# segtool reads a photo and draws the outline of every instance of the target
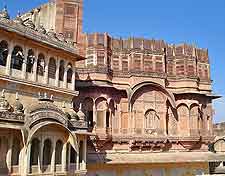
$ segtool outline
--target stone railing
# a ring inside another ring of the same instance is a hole
[[[20,113],[19,114],[6,111],[7,112],[0,112],[0,120],[15,121],[20,122],[24,122],[25,116],[24,114]]]
[[[73,120],[71,120],[70,123],[71,127],[79,128],[83,128],[87,129],[88,128],[88,124],[87,121]]]
[[[0,18],[0,28],[2,28],[7,31],[18,33],[18,34],[29,38],[38,42],[39,42],[50,45],[56,48],[62,49],[68,52],[73,53],[77,53],[77,51],[75,48],[75,46],[69,43],[61,41],[58,39],[50,36],[46,34],[43,34],[39,32],[34,29],[32,29],[21,24],[19,24],[11,20]]]

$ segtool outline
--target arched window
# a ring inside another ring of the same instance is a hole
[[[73,76],[72,64],[68,64],[67,68],[68,66],[67,75],[67,83],[72,83],[72,74]]]
[[[82,104],[83,104],[82,109],[86,116],[87,117],[88,127],[92,127],[94,126],[93,121],[93,106],[94,104],[92,99],[88,97],[89,98],[85,98]]]
[[[83,147],[84,143],[83,145],[83,141],[80,141],[79,148],[79,163],[82,163],[83,158],[84,160],[83,155],[83,151],[84,153]]]
[[[62,154],[63,144],[61,140],[58,140],[56,144],[56,148],[55,159],[55,163],[58,164],[62,164]]]
[[[27,59],[27,65],[26,72],[31,73],[33,70],[33,66],[35,59],[34,53],[32,49],[29,49]]]
[[[190,129],[189,131],[190,127],[189,121],[190,123],[189,115],[189,111],[188,107],[184,104],[182,104],[178,106],[177,110],[179,122],[178,121],[179,125],[179,133],[177,134],[184,135],[189,135]]]
[[[107,110],[106,115],[106,128],[109,128],[110,126],[110,112],[111,111]]]
[[[151,110],[148,110],[145,114],[145,126],[146,130],[151,130],[153,133],[153,131],[156,132],[157,130],[158,128],[159,130],[159,121],[160,119],[155,110],[149,109]]]
[[[195,133],[199,132],[196,130],[199,130],[203,128],[203,123],[199,107],[198,105],[192,105],[190,111],[190,127],[191,133]]]
[[[5,66],[6,66],[7,59],[8,53],[8,43],[5,41],[1,41],[0,46],[0,65]]]
[[[37,64],[37,74],[41,76],[44,76],[45,62],[45,58],[43,54],[39,54]]]
[[[48,69],[49,67],[48,76],[50,78],[55,79],[56,75],[55,76],[56,72],[56,62],[54,58],[50,58],[49,65]]]
[[[70,163],[76,163],[77,154],[73,147],[70,145],[71,149],[70,150]]]
[[[102,128],[106,127],[104,125],[104,121],[105,121],[108,109],[108,105],[106,99],[104,98],[99,98],[96,100],[97,116],[97,126],[98,128]]]
[[[46,139],[44,142],[43,157],[43,165],[50,165],[51,164],[52,150],[52,144],[50,140],[51,139]]]
[[[7,167],[7,162],[6,164],[7,159],[5,158],[7,158],[8,146],[8,138],[1,136],[0,139],[1,137],[0,148],[0,168],[2,168],[6,169]],[[8,173],[6,174],[5,172],[5,175],[8,175]],[[8,168],[6,171],[8,172]],[[3,171],[2,169],[1,171]]]
[[[22,66],[24,59],[23,51],[21,47],[19,46],[15,46],[12,53],[12,59],[11,66],[13,69],[22,70]]]
[[[20,147],[20,142],[18,138],[14,138],[13,140],[12,155],[12,165],[19,165],[19,161]]]
[[[62,60],[60,61],[59,74],[59,80],[62,81],[64,80],[64,68],[65,70],[64,65],[64,61]]]
[[[40,141],[39,140],[35,138],[35,139],[32,140],[31,149],[31,165],[38,165],[38,161],[40,146]]]

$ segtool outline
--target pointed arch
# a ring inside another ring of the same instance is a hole
[[[64,60],[60,60],[59,73],[59,80],[62,81],[64,80],[64,71],[65,73],[64,69],[65,71],[64,64]]]
[[[4,40],[3,39],[0,43],[0,65],[2,66],[6,66],[7,59],[8,55],[8,42]]]
[[[35,60],[34,51],[31,49],[28,50],[27,63],[26,72],[30,73],[33,72],[33,65]]]
[[[45,58],[44,54],[40,53],[38,56],[37,65],[37,74],[41,76],[44,76],[45,62]]]
[[[72,79],[73,71],[72,69],[73,67],[71,63],[70,62],[67,66],[67,83],[72,83]]]
[[[49,61],[49,65],[48,70],[49,68],[48,73],[48,77],[52,79],[55,79],[56,77],[56,61],[52,56]]]
[[[15,46],[12,52],[11,61],[11,68],[14,69],[18,70],[22,70],[22,66],[24,61],[24,56],[22,47],[21,47],[17,45],[18,46]]]

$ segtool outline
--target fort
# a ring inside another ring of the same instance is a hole
[[[224,161],[224,154],[208,148],[216,140],[213,131],[213,110],[212,101],[220,97],[213,94],[208,51],[189,44],[174,45],[161,40],[138,38],[115,38],[106,33],[99,33],[87,34],[82,31],[83,11],[83,0],[55,0],[34,9],[22,15],[18,14],[15,19],[11,19],[6,8],[0,12],[0,89],[1,93],[0,104],[0,175],[62,175],[117,176],[189,176],[209,174],[214,172],[216,167]]]

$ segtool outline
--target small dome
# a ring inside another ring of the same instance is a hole
[[[80,121],[85,121],[85,115],[82,110],[82,105],[80,103],[80,107],[79,110],[77,114],[79,118]]]
[[[14,111],[17,113],[22,113],[24,108],[23,109],[23,105],[19,100],[15,100],[17,101],[15,102],[13,108],[14,106]]]
[[[75,121],[79,120],[79,118],[78,114],[74,111],[70,113],[71,119],[72,120],[77,120]]]
[[[13,106],[14,107],[14,111],[17,113],[23,113],[24,108],[23,105],[19,100],[18,93],[16,93],[16,101]]]
[[[0,12],[0,18],[10,19],[10,17],[8,13],[7,7],[5,5],[4,9]]]
[[[10,108],[10,106],[8,102],[5,98],[5,96],[4,91],[6,90],[2,90],[2,93],[0,97],[0,111],[8,111]]]
[[[15,22],[19,24],[23,24],[23,21],[21,17],[19,11],[14,21]]]

